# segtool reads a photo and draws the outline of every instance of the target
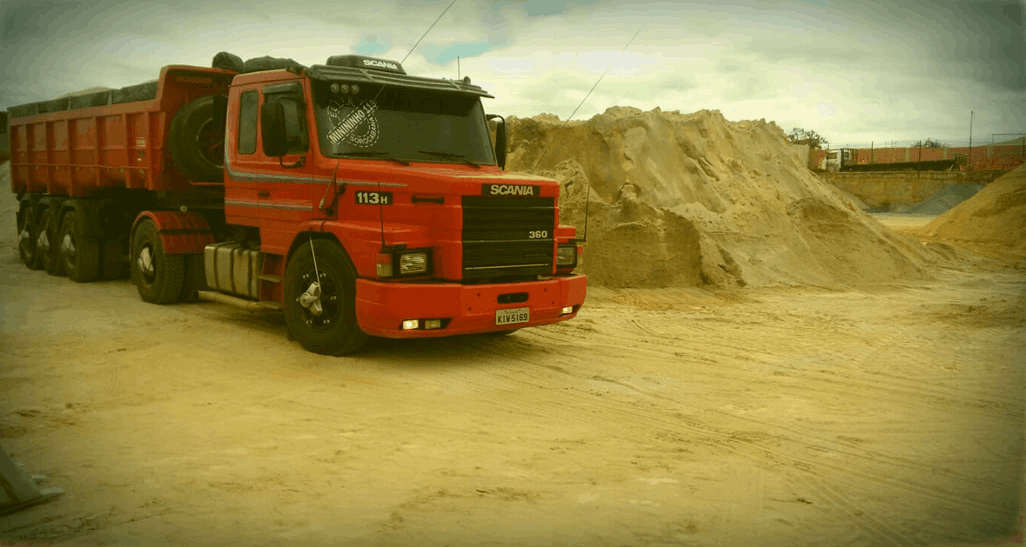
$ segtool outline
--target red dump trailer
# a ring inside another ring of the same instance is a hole
[[[139,85],[9,108],[12,187],[20,202],[17,217],[21,260],[29,267],[82,282],[123,275],[126,262],[143,301],[166,304],[203,297],[283,310],[289,332],[309,351],[337,355],[356,351],[369,335],[399,338],[510,331],[570,319],[578,313],[586,294],[586,277],[573,272],[581,251],[574,228],[558,225],[559,185],[551,179],[505,172],[506,125],[499,116],[486,116],[480,100],[491,96],[467,78],[457,81],[408,76],[398,62],[352,55],[330,57],[325,64],[305,67],[290,60],[263,58],[246,61],[221,53],[212,67],[164,66],[158,80]],[[494,146],[489,136],[489,120],[496,118]]]

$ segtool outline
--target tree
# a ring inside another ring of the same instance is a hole
[[[800,128],[793,128],[791,132],[788,136],[789,141],[793,144],[801,144],[808,145],[811,150],[823,148],[827,143],[827,140],[813,131]]]
[[[910,148],[944,148],[948,145],[934,140],[930,138],[926,138],[928,139],[918,141],[912,144]]]

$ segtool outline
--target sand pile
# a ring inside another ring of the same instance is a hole
[[[579,236],[583,234],[585,189],[591,188],[588,241],[581,268],[595,283],[609,287],[658,287],[709,284],[717,286],[815,285],[837,287],[924,277],[925,250],[916,240],[895,234],[861,211],[851,200],[810,173],[777,125],[763,121],[728,122],[717,110],[686,114],[615,107],[587,121],[565,124],[552,115],[510,119],[510,150],[507,169],[551,175],[563,184],[562,221],[577,226]]]
[[[972,197],[943,214],[922,229],[924,234],[933,238],[956,240],[993,245],[1018,253],[1026,253],[1026,163],[992,182]]]

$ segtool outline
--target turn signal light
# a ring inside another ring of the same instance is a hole
[[[393,274],[392,255],[383,253],[377,255],[377,277],[391,277]]]

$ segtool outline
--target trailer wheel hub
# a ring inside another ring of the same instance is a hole
[[[46,230],[41,230],[39,236],[37,240],[37,245],[44,253],[48,251],[49,247],[49,243]]]
[[[76,250],[74,242],[70,234],[65,234],[62,243],[62,250],[68,254],[74,255]]]

